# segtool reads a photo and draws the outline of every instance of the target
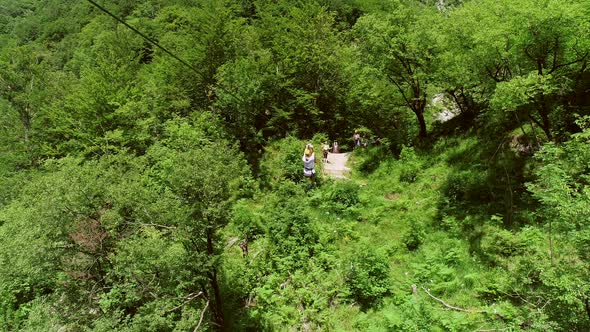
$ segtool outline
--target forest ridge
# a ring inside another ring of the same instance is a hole
[[[590,45],[590,0],[143,0],[0,0],[0,331],[590,331]],[[349,179],[336,180],[323,176],[319,146],[337,141],[342,152],[351,152]],[[317,185],[309,189],[303,175],[302,154],[307,143],[316,146]],[[369,143],[352,151],[355,130]]]

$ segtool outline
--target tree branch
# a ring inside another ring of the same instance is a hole
[[[579,62],[583,62],[588,55],[588,53],[587,53],[582,56],[582,57],[567,63],[554,65],[549,74],[553,73],[556,69],[574,64]]]
[[[387,74],[387,76],[392,83],[397,87],[402,96],[408,107],[412,108],[412,104],[409,101],[400,85],[397,82],[391,75]]]
[[[484,310],[480,310],[466,309],[450,305],[443,300],[432,295],[426,288],[422,287],[421,287],[426,293],[428,295],[435,300],[442,304],[447,308],[452,310],[470,313],[484,313],[489,314],[489,312]]]
[[[176,229],[176,227],[174,226],[169,226],[158,224],[152,223],[148,223],[130,222],[130,221],[126,223],[128,224],[144,226],[152,226],[160,228],[162,228],[170,230]]]
[[[198,330],[202,323],[204,316],[204,314],[209,305],[209,299],[206,304],[201,313],[200,319],[197,325],[193,331],[194,332],[196,332]]]
[[[185,301],[179,305],[167,311],[167,312],[171,312],[177,310],[193,300],[202,295],[203,295],[203,292],[201,291],[197,293],[192,293],[188,295],[185,297]],[[208,306],[209,301],[208,299],[207,304]]]
[[[413,77],[413,71],[411,67],[411,59],[409,58],[405,58],[395,52],[393,52],[394,57],[401,63],[403,67],[406,71],[408,73],[409,77]]]
[[[486,65],[485,70],[489,77],[493,79],[494,81],[500,83],[498,82],[502,82],[501,81],[497,76],[500,70],[498,65],[496,65],[496,72],[494,73],[492,73],[492,70],[487,66]]]

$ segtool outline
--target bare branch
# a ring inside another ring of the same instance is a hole
[[[172,230],[177,228],[174,226],[168,226],[159,224],[151,223],[147,223],[131,222],[127,222],[127,224],[137,225],[142,226],[151,226],[159,228],[162,228]]]
[[[495,73],[493,73],[493,70],[487,66],[486,65],[485,70],[489,77],[493,79],[496,82],[501,82],[501,81],[498,77],[498,75],[501,69],[501,65],[495,64]]]
[[[452,310],[470,313],[484,313],[488,314],[489,312],[484,310],[480,310],[466,309],[450,305],[443,300],[432,295],[426,288],[422,287],[421,287],[426,293],[428,295],[435,300],[442,304],[447,308]]]
[[[547,300],[545,304],[540,308],[538,310],[539,312],[543,310],[547,305],[551,303],[551,300]]]
[[[203,292],[201,291],[197,293],[192,293],[188,295],[185,297],[185,301],[179,305],[167,311],[167,312],[171,312],[176,310],[182,307],[193,300],[202,295],[203,295]],[[208,305],[209,301],[209,299],[207,302]]]
[[[387,76],[392,83],[397,87],[402,96],[408,107],[412,108],[412,105],[406,96],[402,88],[398,83],[391,75],[387,74]]]
[[[197,325],[193,331],[194,332],[196,332],[201,325],[204,317],[204,314],[206,310],[207,309],[209,304],[209,299],[206,304],[201,313],[200,319]]]

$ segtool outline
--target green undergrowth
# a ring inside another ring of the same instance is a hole
[[[286,181],[272,185],[276,190],[260,192],[254,199],[240,202],[234,209],[232,221],[224,231],[229,244],[224,255],[225,279],[233,302],[226,304],[232,315],[232,327],[237,330],[415,331],[459,331],[483,329],[542,330],[557,328],[557,324],[535,304],[527,304],[535,294],[521,295],[516,280],[531,283],[529,289],[537,287],[527,274],[527,268],[534,270],[524,259],[528,256],[538,256],[546,261],[546,234],[534,227],[522,227],[512,231],[501,212],[503,202],[493,202],[488,199],[500,185],[493,177],[493,167],[482,163],[481,141],[469,139],[443,140],[426,152],[404,146],[398,158],[389,155],[370,173],[362,166],[383,152],[369,149],[355,152],[348,164],[354,169],[350,180],[324,179],[319,187],[306,191],[304,180]],[[554,275],[541,280],[542,288],[556,281]],[[238,246],[246,237],[248,241],[247,256]],[[531,213],[523,209],[517,213],[523,218]],[[499,162],[518,164],[518,161],[505,159]],[[518,210],[517,201],[512,208]]]

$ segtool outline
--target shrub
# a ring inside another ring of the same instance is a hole
[[[408,250],[413,251],[417,250],[423,242],[425,238],[425,229],[424,225],[421,221],[417,220],[413,220],[410,222],[409,229],[403,234],[402,241]]]
[[[374,305],[384,296],[390,292],[390,282],[389,277],[390,267],[386,256],[375,251],[358,252],[351,260],[349,270],[346,277],[346,281],[353,299],[357,301],[361,306],[366,307]]]
[[[413,147],[409,147],[403,146],[400,155],[401,171],[399,180],[403,182],[412,183],[416,181],[419,172],[421,167],[421,164],[415,152]]]
[[[491,261],[495,261],[498,259],[520,254],[524,248],[524,245],[516,235],[509,231],[494,227],[488,227],[486,233],[488,234],[482,238],[481,245],[482,253]]]
[[[266,147],[260,164],[261,176],[264,184],[268,187],[275,188],[280,183],[288,180],[296,182],[301,180],[302,176],[302,166],[301,157],[306,143],[293,137],[289,137],[274,142]]]
[[[328,197],[331,202],[341,205],[345,207],[351,207],[359,203],[359,186],[351,182],[336,182],[329,192]]]
[[[317,232],[313,227],[311,219],[300,202],[294,199],[288,199],[275,205],[268,213],[265,221],[268,225],[268,236],[271,246],[270,252],[273,262],[277,266],[279,271],[289,270],[293,268],[300,268],[308,259],[314,255],[315,247],[319,240]]]
[[[464,205],[475,205],[478,203],[488,202],[493,201],[487,181],[488,175],[486,171],[475,169],[472,169],[459,171],[449,174],[446,182],[443,188],[443,192],[451,206]]]
[[[264,234],[264,227],[261,221],[261,218],[257,212],[253,210],[253,208],[247,205],[246,201],[240,201],[236,203],[232,209],[232,215],[231,219],[238,229],[241,234],[250,240],[255,239],[259,235]]]
[[[590,261],[590,231],[588,228],[577,233],[574,239],[574,243],[576,247],[581,258],[585,260],[586,261]]]
[[[384,143],[383,145],[375,146],[365,149],[360,150],[360,154],[362,158],[360,162],[357,167],[359,171],[365,174],[371,173],[377,169],[380,165],[382,161],[386,159],[392,155],[388,143],[386,144]]]

